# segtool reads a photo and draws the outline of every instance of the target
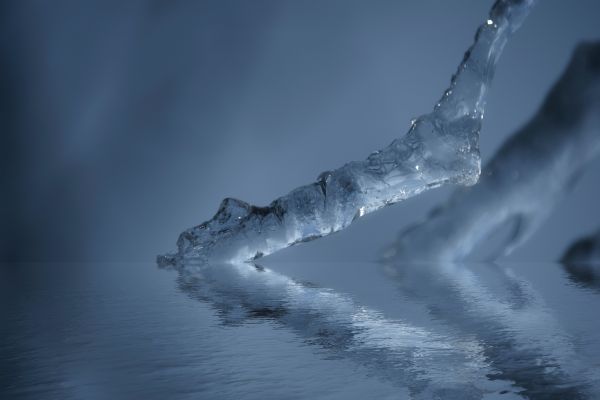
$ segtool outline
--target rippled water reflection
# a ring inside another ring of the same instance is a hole
[[[597,313],[600,291],[593,281],[583,282],[577,271],[553,264],[518,264],[504,265],[323,263],[264,265],[209,265],[190,263],[172,272],[144,264],[49,264],[1,266],[0,282],[3,296],[0,390],[10,398],[125,398],[129,397],[210,399],[217,398],[440,398],[444,399],[519,398],[600,398],[600,340]]]

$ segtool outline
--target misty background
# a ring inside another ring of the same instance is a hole
[[[300,185],[313,181],[321,171],[338,167],[348,161],[362,159],[406,132],[411,118],[430,111],[443,92],[493,2],[466,0],[355,1],[343,0],[311,1],[162,1],[43,1],[23,0],[0,3],[0,120],[1,124],[0,163],[0,261],[146,261],[175,248],[176,237],[183,230],[211,218],[223,197],[234,197],[262,206]],[[499,146],[534,114],[580,40],[600,38],[600,2],[593,0],[541,0],[505,49],[490,94],[480,141],[484,165]],[[372,260],[406,225],[421,219],[454,189],[446,186],[364,217],[344,232],[274,254],[275,260]],[[533,239],[509,257],[513,261],[555,260],[573,240],[599,227],[600,160],[595,161]]]

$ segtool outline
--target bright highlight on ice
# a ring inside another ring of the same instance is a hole
[[[314,183],[296,189],[265,207],[257,207],[236,199],[226,198],[212,219],[183,232],[177,241],[178,253],[159,257],[159,263],[176,263],[190,256],[215,261],[229,261],[254,259],[300,242],[312,240],[346,228],[355,219],[387,205],[392,204],[447,183],[471,185],[477,182],[480,174],[479,136],[488,88],[493,77],[496,64],[509,37],[522,23],[536,0],[497,0],[490,13],[489,19],[478,28],[473,45],[469,48],[451,81],[450,86],[431,112],[416,119],[406,135],[395,140],[384,149],[372,153],[366,160],[350,162],[335,170],[323,172]]]

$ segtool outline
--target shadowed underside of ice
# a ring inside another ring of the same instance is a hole
[[[389,146],[373,153],[365,160],[350,162],[335,170],[322,173],[314,183],[296,189],[265,207],[256,207],[239,200],[228,198],[223,201],[217,213],[211,220],[183,232],[177,241],[178,251],[175,255],[159,256],[159,263],[174,263],[189,255],[214,260],[248,260],[272,253],[293,244],[314,239],[344,229],[358,217],[446,183],[471,185],[477,182],[480,172],[478,138],[484,111],[486,94],[494,73],[495,66],[508,38],[521,25],[536,0],[497,0],[488,18],[477,31],[474,43],[466,53],[449,87],[431,112],[416,119],[406,135],[393,141]]]
[[[561,261],[574,280],[585,285],[600,288],[600,230],[591,235],[580,239],[573,243],[566,251],[562,257]]]
[[[600,152],[600,42],[582,44],[578,46],[566,70],[550,92],[538,113],[518,132],[507,141],[484,169],[479,183],[472,187],[458,190],[443,207],[435,209],[425,221],[403,231],[386,256],[394,259],[418,261],[449,260],[461,260],[479,250],[494,233],[508,229],[508,237],[499,241],[487,257],[491,259],[502,254],[507,254],[527,240],[540,225],[581,174],[587,163]]]
[[[567,262],[583,263],[596,264],[600,264],[600,230],[591,235],[580,239],[579,239],[569,247],[562,258],[562,261]]]

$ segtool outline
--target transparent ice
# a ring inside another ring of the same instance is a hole
[[[485,245],[489,246],[492,236],[504,230],[506,237],[494,244],[496,248],[488,252],[484,258],[492,259],[509,253],[527,240],[550,214],[554,207],[569,191],[590,161],[600,153],[600,42],[579,44],[566,70],[551,90],[537,114],[519,131],[506,142],[489,163],[485,166],[479,183],[473,187],[457,190],[445,205],[434,210],[425,221],[403,231],[395,244],[390,249],[386,257],[413,261],[460,260],[473,255]]]
[[[478,28],[473,45],[469,48],[452,79],[449,87],[430,113],[415,119],[406,135],[393,141],[389,146],[368,156],[367,160],[350,162],[335,170],[323,172],[314,183],[296,189],[265,207],[257,207],[236,199],[226,198],[212,219],[183,232],[177,242],[178,252],[173,255],[159,256],[158,263],[174,263],[186,257],[193,256],[215,261],[249,260],[263,256],[297,243],[321,237],[346,228],[355,219],[380,208],[419,194],[424,191],[448,183],[471,185],[477,182],[480,172],[480,160],[478,138],[485,107],[486,95],[493,76],[496,64],[509,37],[522,23],[536,0],[497,0],[485,22]]]

